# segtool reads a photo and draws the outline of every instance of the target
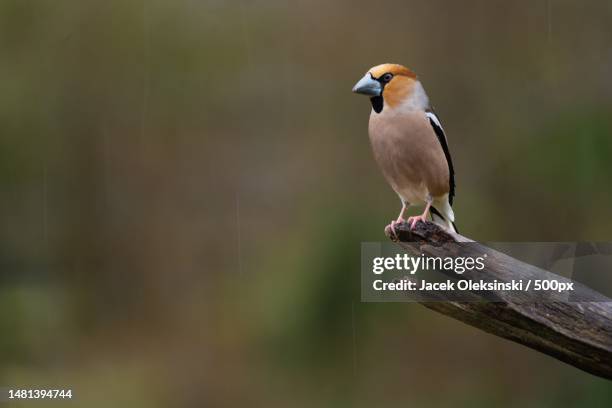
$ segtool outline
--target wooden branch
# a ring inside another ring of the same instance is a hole
[[[493,292],[500,302],[475,301],[471,302],[440,301],[436,302],[421,302],[424,306],[490,333],[525,345],[585,371],[612,380],[612,300],[573,280],[574,290],[571,302],[559,300],[537,302],[522,302],[514,295],[510,296],[505,292]],[[480,271],[470,271],[470,278],[477,279],[509,281],[513,279],[556,279],[563,282],[573,282],[566,278],[518,260],[480,244],[456,245],[457,242],[474,242],[459,235],[449,233],[432,223],[419,222],[412,231],[406,223],[396,227],[398,239],[391,238],[410,253],[417,256],[423,253],[429,256],[474,256],[474,253],[487,254],[487,267]],[[479,300],[479,294],[472,292],[474,300]],[[386,234],[391,237],[388,229]]]

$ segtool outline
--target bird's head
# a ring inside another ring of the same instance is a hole
[[[352,92],[366,95],[370,97],[374,111],[380,113],[385,105],[393,107],[399,104],[412,94],[417,78],[415,73],[402,65],[387,63],[373,67],[357,82],[353,88]]]

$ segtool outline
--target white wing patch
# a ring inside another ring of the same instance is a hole
[[[444,130],[438,118],[435,114],[435,113],[431,111],[427,111],[426,114],[426,116],[434,122],[440,129]]]

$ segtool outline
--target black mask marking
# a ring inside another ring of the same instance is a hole
[[[370,98],[371,103],[373,108],[376,113],[380,113],[383,109],[384,103],[382,95],[378,95],[380,96],[375,96]]]
[[[384,100],[382,96],[385,86],[394,76],[390,73],[386,73],[375,79],[371,73],[370,76],[381,84],[381,91],[379,95],[370,98],[371,103],[373,108],[376,113],[380,113],[383,109],[384,105]]]

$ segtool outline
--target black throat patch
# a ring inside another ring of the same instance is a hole
[[[376,113],[380,113],[383,109],[383,98],[380,94],[379,96],[375,96],[370,98],[371,103],[373,108]]]

